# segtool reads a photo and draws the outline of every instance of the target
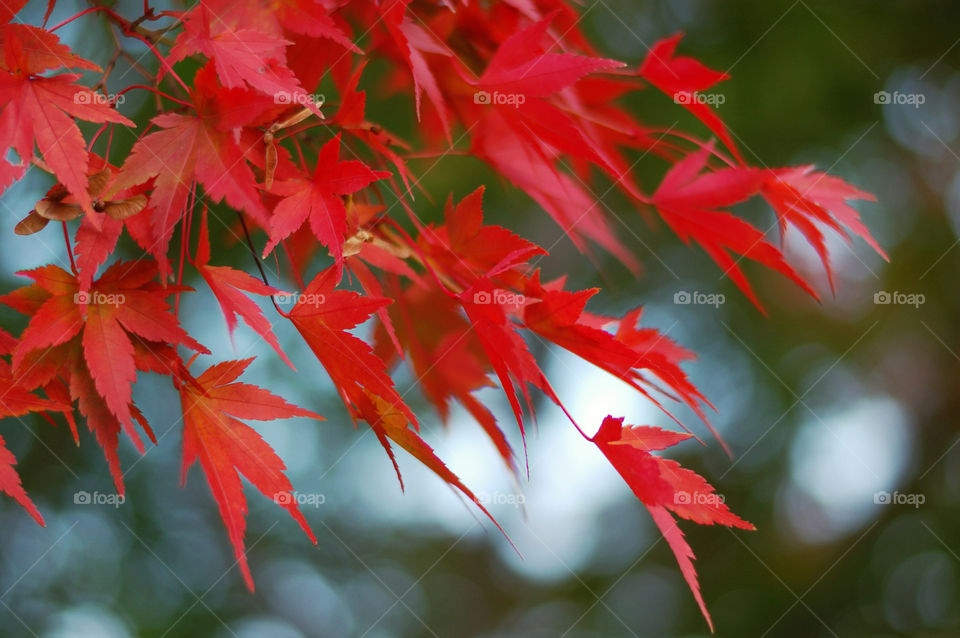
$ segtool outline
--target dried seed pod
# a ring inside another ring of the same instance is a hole
[[[48,219],[40,215],[35,210],[30,212],[27,216],[16,225],[14,230],[16,234],[24,236],[33,234],[40,231],[49,223]]]

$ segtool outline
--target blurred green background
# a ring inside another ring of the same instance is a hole
[[[671,454],[715,484],[734,510],[759,528],[751,533],[683,523],[719,637],[802,637],[960,636],[960,451],[957,447],[960,412],[960,298],[956,293],[960,261],[960,6],[956,2],[584,0],[584,25],[606,55],[638,64],[653,41],[681,29],[688,32],[680,50],[734,76],[715,90],[726,98],[719,110],[750,161],[765,167],[812,163],[876,194],[880,203],[858,206],[891,260],[888,265],[861,242],[833,245],[838,294],[832,297],[815,257],[795,235],[786,236],[789,259],[816,282],[825,299],[818,304],[773,274],[747,267],[771,313],[766,319],[700,254],[611,197],[608,208],[646,268],[636,280],[612,259],[600,256],[598,268],[574,249],[548,217],[469,158],[445,157],[425,182],[438,201],[488,182],[487,217],[553,248],[542,266],[548,275],[571,274],[571,286],[604,286],[591,310],[616,314],[643,303],[645,320],[700,355],[687,370],[719,411],[714,421],[734,449],[731,461],[709,437],[705,448],[687,442]],[[74,504],[77,491],[110,494],[113,488],[100,450],[87,432],[76,449],[69,435],[37,418],[4,421],[1,432],[18,458],[23,482],[49,522],[42,530],[9,499],[0,499],[0,636],[15,636],[454,637],[702,636],[708,632],[674,560],[642,507],[608,464],[546,403],[529,441],[531,478],[521,486],[525,508],[490,446],[460,410],[443,431],[415,390],[407,396],[425,420],[426,438],[471,487],[488,500],[524,558],[409,457],[400,458],[408,489],[404,496],[376,439],[352,428],[321,369],[288,330],[280,338],[300,371],[293,375],[241,327],[232,346],[210,296],[183,298],[187,328],[222,358],[263,354],[247,377],[328,418],[256,425],[287,463],[299,492],[323,497],[305,512],[320,541],[313,548],[283,512],[251,490],[247,544],[258,593],[246,592],[208,488],[196,467],[180,490],[178,400],[168,382],[144,376],[133,395],[162,439],[142,460],[125,441],[121,449],[129,496],[121,507]],[[557,352],[540,349],[545,371],[580,422],[597,425],[606,413],[667,427],[668,420],[615,381]],[[62,245],[52,233],[17,239],[11,229],[49,183],[35,171],[3,197],[2,273],[62,259]],[[651,123],[698,127],[667,99],[648,91],[631,104]],[[409,136],[410,104],[371,100],[370,114]],[[68,41],[94,60],[106,34],[93,18],[69,33]],[[718,307],[674,304],[678,291],[725,295]],[[876,104],[878,91],[925,96],[923,105]],[[765,229],[774,223],[770,211],[758,204],[740,210]],[[513,436],[508,409],[499,393],[483,393]],[[644,184],[655,183],[665,166],[653,159],[639,166]],[[79,4],[60,1],[53,22],[74,14]],[[3,310],[3,326],[18,332],[24,319]],[[421,201],[417,212],[436,219],[440,207]],[[413,379],[402,368],[397,385],[405,392]],[[3,290],[23,284],[4,273]]]

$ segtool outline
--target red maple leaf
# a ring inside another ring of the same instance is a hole
[[[347,228],[346,210],[342,197],[356,192],[376,181],[390,176],[389,172],[373,170],[358,160],[340,160],[341,137],[339,133],[320,149],[314,174],[310,179],[297,178],[276,183],[272,191],[285,197],[275,207],[269,223],[270,241],[264,251],[264,257],[281,241],[299,228],[307,220],[312,232],[323,245],[327,247],[340,269],[343,262],[343,245]]]
[[[745,167],[733,167],[704,171],[713,149],[710,144],[677,162],[665,175],[651,201],[670,228],[685,242],[692,240],[699,244],[762,312],[763,307],[731,253],[759,262],[791,279],[815,298],[817,294],[785,260],[781,252],[765,238],[759,229],[719,208],[739,203],[759,193],[764,183],[765,176],[761,170]]]
[[[698,98],[698,93],[707,90],[719,82],[729,79],[728,74],[710,69],[694,58],[683,56],[675,56],[675,51],[684,33],[677,33],[669,38],[663,39],[655,43],[640,67],[639,74],[656,87],[682,105],[700,120],[715,134],[720,138],[738,160],[742,161],[738,150],[726,127],[707,102]]]
[[[245,581],[250,590],[255,589],[244,549],[245,519],[247,507],[239,474],[243,475],[261,492],[286,509],[304,530],[313,543],[317,541],[300,511],[282,461],[256,431],[237,419],[249,419],[263,421],[293,417],[324,418],[319,415],[293,405],[261,388],[236,381],[254,359],[227,361],[212,366],[194,380],[187,380],[179,384],[184,420],[182,479],[185,483],[188,468],[199,459],[227,530]]]
[[[252,117],[274,107],[272,100],[263,96],[253,96],[241,89],[227,91],[218,86],[212,64],[208,63],[195,76],[193,94],[197,115],[162,113],[151,121],[160,129],[141,138],[134,146],[114,184],[115,189],[125,189],[154,179],[150,202],[153,209],[152,225],[156,241],[151,252],[165,270],[167,247],[176,226],[186,210],[191,191],[196,181],[203,185],[207,196],[213,201],[225,200],[231,207],[248,213],[264,225],[268,215],[261,201],[254,176],[231,132],[234,125],[229,119],[240,104],[246,106],[245,113]]]
[[[21,178],[34,155],[35,146],[39,151],[44,163],[76,199],[86,213],[93,214],[92,202],[88,190],[88,157],[83,135],[73,118],[100,123],[108,122],[134,126],[132,122],[108,105],[102,95],[75,83],[81,76],[77,74],[67,73],[46,77],[38,74],[51,68],[99,68],[73,54],[53,35],[35,28],[18,25],[0,25],[3,57],[0,66],[0,193],[11,181]],[[10,164],[4,156],[11,147],[19,157],[19,165]]]
[[[782,238],[788,226],[796,227],[816,251],[824,266],[831,288],[834,288],[833,275],[823,233],[818,225],[826,226],[850,241],[847,231],[865,240],[884,260],[889,258],[876,242],[860,219],[859,213],[846,202],[850,200],[877,201],[873,195],[854,187],[843,180],[815,170],[813,166],[798,167],[769,170],[761,192],[776,212]]]
[[[717,524],[751,530],[755,527],[731,512],[720,495],[699,475],[682,467],[674,461],[653,455],[651,451],[661,450],[690,437],[686,434],[671,432],[648,426],[623,426],[623,419],[607,416],[592,440],[648,509],[673,551],[686,581],[712,631],[713,624],[701,594],[696,572],[692,562],[694,555],[670,513],[701,524]]]
[[[370,401],[368,395],[378,397],[405,416],[412,425],[417,426],[416,417],[397,392],[383,362],[367,343],[347,331],[370,318],[376,311],[390,303],[389,299],[363,296],[353,291],[335,290],[339,277],[337,267],[330,267],[318,274],[301,294],[300,299],[289,314],[289,318],[325,369],[352,416],[360,415],[360,407]]]
[[[33,284],[1,297],[0,301],[32,317],[13,351],[13,371],[18,374],[31,375],[20,382],[28,389],[44,384],[59,375],[68,382],[71,400],[79,401],[80,412],[87,417],[88,427],[95,432],[108,460],[118,491],[123,492],[122,476],[117,455],[117,434],[124,428],[142,451],[142,446],[133,428],[133,421],[145,424],[132,402],[132,385],[136,379],[136,370],[147,365],[158,344],[183,345],[199,352],[209,352],[179,326],[164,298],[180,289],[174,286],[163,287],[156,281],[157,265],[151,259],[134,262],[116,262],[85,292],[75,276],[53,265],[19,273],[34,280]],[[176,375],[177,369],[166,364],[163,373]]]
[[[247,273],[225,266],[210,266],[210,246],[208,228],[208,217],[206,209],[202,216],[201,229],[194,264],[214,294],[223,312],[231,338],[237,323],[237,314],[269,344],[291,368],[296,369],[281,348],[269,322],[260,309],[244,292],[267,296],[283,294],[281,290],[265,284]]]

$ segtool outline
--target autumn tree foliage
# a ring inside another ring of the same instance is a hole
[[[622,317],[600,316],[586,307],[598,290],[566,290],[564,279],[545,281],[535,266],[548,252],[504,227],[484,224],[482,183],[464,197],[424,191],[413,159],[463,153],[485,164],[541,207],[585,255],[604,250],[638,273],[640,262],[596,194],[615,188],[652,221],[706,252],[760,310],[764,309],[742,268],[756,261],[818,296],[765,232],[729,210],[751,197],[768,201],[781,232],[794,226],[831,270],[824,232],[862,238],[880,252],[850,202],[872,196],[809,166],[768,168],[748,163],[718,114],[700,95],[729,77],[680,52],[680,34],[656,42],[642,61],[606,60],[580,30],[578,10],[564,0],[206,0],[194,6],[163,9],[144,1],[141,15],[121,15],[100,2],[54,26],[52,0],[38,25],[19,18],[25,0],[6,0],[0,7],[0,193],[22,177],[32,164],[56,183],[15,228],[17,234],[62,233],[70,271],[53,264],[19,273],[29,281],[0,300],[28,318],[19,337],[0,332],[3,416],[40,412],[52,423],[65,422],[78,444],[80,424],[94,433],[120,494],[124,489],[117,444],[122,432],[142,453],[154,432],[132,399],[132,388],[143,371],[168,376],[182,401],[183,475],[197,461],[206,477],[248,587],[254,588],[244,551],[246,500],[240,476],[285,509],[316,542],[294,499],[275,498],[293,491],[280,458],[245,421],[323,417],[239,379],[253,360],[222,360],[181,328],[178,301],[191,281],[212,291],[229,329],[253,330],[292,368],[274,332],[274,322],[292,322],[347,408],[330,421],[352,420],[372,429],[400,475],[399,447],[435,473],[488,516],[493,516],[419,435],[418,417],[396,388],[390,372],[409,365],[423,394],[446,421],[453,403],[462,405],[496,446],[508,471],[524,475],[525,450],[513,450],[492,411],[475,397],[477,389],[500,385],[522,436],[532,417],[535,394],[564,407],[527,344],[531,339],[564,348],[628,384],[671,416],[671,403],[688,406],[709,426],[710,405],[681,367],[694,355],[653,328],[640,327],[640,307]],[[573,426],[604,455],[654,517],[708,623],[688,545],[675,519],[754,529],[729,509],[701,476],[656,453],[692,437],[690,433],[632,424],[612,415],[599,424],[582,423],[564,409]],[[366,115],[370,91],[404,94],[419,122],[414,139],[402,139]],[[57,32],[75,21],[102,21],[116,36],[100,66],[71,52]],[[655,91],[700,121],[690,131],[645,120],[621,105],[635,91]],[[42,525],[44,520],[18,479],[15,459],[0,439],[0,487]],[[127,47],[148,53],[120,87],[108,83],[118,60],[133,60]],[[295,306],[264,314],[260,303],[277,294],[297,294]],[[425,223],[420,212],[431,199],[447,199],[442,223]],[[247,261],[229,264],[222,254],[237,236],[251,249]],[[656,189],[640,187],[638,165],[666,168]],[[120,259],[115,245],[125,232],[143,251],[135,260]],[[126,113],[121,95],[148,93],[147,108]],[[258,260],[276,264],[284,278],[270,282]],[[354,329],[371,320],[372,340],[360,339]],[[121,135],[137,138],[129,153],[116,147]]]

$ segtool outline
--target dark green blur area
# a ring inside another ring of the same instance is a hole
[[[960,4],[947,1],[586,1],[584,25],[604,54],[637,65],[654,40],[684,30],[680,51],[733,76],[710,92],[725,96],[719,111],[751,163],[771,167],[812,163],[875,194],[880,202],[856,204],[891,262],[885,263],[860,240],[835,243],[836,296],[798,235],[787,235],[788,256],[824,296],[820,304],[763,267],[744,266],[770,316],[760,314],[698,249],[683,245],[658,222],[651,225],[612,194],[604,200],[622,239],[641,258],[645,270],[636,278],[609,256],[583,257],[544,212],[468,157],[413,161],[435,203],[417,202],[424,217],[436,219],[447,191],[459,198],[486,182],[486,218],[552,248],[542,267],[549,277],[567,273],[572,287],[602,286],[590,310],[615,315],[643,303],[644,320],[700,355],[686,370],[718,410],[713,420],[733,449],[730,460],[690,413],[676,412],[708,445],[685,444],[669,454],[711,481],[734,511],[758,526],[754,533],[680,522],[695,555],[702,590],[720,637],[809,638],[954,637],[960,635],[960,305],[957,293],[960,247]],[[709,633],[675,563],[638,500],[612,475],[602,496],[545,483],[577,468],[556,468],[548,431],[571,427],[550,410],[529,439],[532,480],[526,521],[507,504],[492,508],[537,567],[525,568],[488,523],[484,534],[467,514],[440,521],[434,511],[461,507],[448,493],[419,520],[417,490],[433,481],[401,455],[401,468],[420,479],[402,495],[376,442],[351,426],[321,369],[300,352],[296,375],[263,350],[257,382],[328,417],[326,422],[295,421],[273,443],[288,463],[298,491],[324,494],[324,504],[303,509],[320,542],[314,549],[284,513],[248,485],[248,550],[258,593],[246,592],[209,490],[196,467],[180,490],[178,400],[166,381],[134,391],[162,439],[141,461],[127,441],[120,446],[129,494],[121,507],[75,505],[76,491],[112,493],[107,466],[92,435],[82,431],[79,450],[62,424],[55,430],[40,418],[8,419],[0,426],[27,489],[49,522],[41,529],[8,497],[0,501],[0,636],[313,637],[555,638],[705,636]],[[707,133],[668,98],[650,91],[631,97],[631,105],[646,123]],[[369,108],[401,136],[413,138],[411,105],[395,98]],[[442,453],[445,439],[477,426],[459,413],[445,433],[428,417],[425,438]],[[669,428],[666,417],[614,404],[597,408]],[[774,224],[769,208],[754,201],[736,210],[765,230]],[[638,179],[650,188],[666,167],[647,157],[637,165]],[[212,331],[226,332],[219,310],[210,301],[194,307]],[[875,103],[879,91],[925,96],[921,106]],[[718,306],[674,303],[678,292],[724,296]],[[565,371],[536,343],[552,380]],[[23,318],[3,310],[3,327],[17,334]],[[515,424],[500,410],[501,423],[519,448]],[[8,218],[4,252],[19,249]],[[421,395],[408,395],[417,414],[430,414]],[[413,380],[403,371],[397,384],[404,392]],[[295,338],[281,337],[288,352],[299,347]],[[235,262],[248,269],[241,249],[234,247]],[[545,510],[554,529],[536,525]],[[21,283],[4,274],[5,291]],[[479,492],[494,488],[468,481]]]

